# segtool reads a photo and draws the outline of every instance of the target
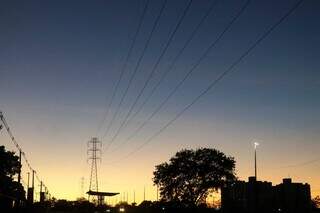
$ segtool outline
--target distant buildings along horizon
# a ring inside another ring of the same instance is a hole
[[[311,210],[311,192],[309,184],[297,183],[292,182],[291,178],[285,178],[281,184],[273,186],[271,182],[263,181],[257,181],[255,177],[249,177],[249,182],[242,181],[238,181],[231,185],[222,188],[221,193],[221,203],[223,212],[229,213],[233,212],[260,213],[274,212],[297,213],[309,213]]]

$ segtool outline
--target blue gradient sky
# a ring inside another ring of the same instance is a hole
[[[312,183],[313,194],[320,194],[320,161],[302,166],[280,168],[284,166],[294,165],[318,158],[320,148],[319,137],[320,123],[320,52],[320,2],[316,0],[306,0],[299,9],[278,28],[237,67],[237,71],[226,78],[170,127],[145,148],[129,158],[120,160],[128,153],[140,145],[178,112],[229,65],[272,24],[280,18],[296,1],[261,1],[254,1],[216,47],[177,93],[139,135],[116,152],[103,151],[100,176],[102,189],[124,192],[136,189],[141,195],[144,184],[149,188],[151,200],[155,198],[151,180],[154,166],[166,160],[179,149],[206,146],[219,149],[236,158],[238,176],[244,179],[252,173],[252,142],[257,139],[261,144],[259,151],[259,178],[279,182],[284,177],[290,176],[296,181]],[[98,125],[104,114],[138,23],[145,1],[15,1],[9,0],[0,2],[0,107],[18,140],[34,166],[44,178],[54,195],[71,199],[79,196],[79,181],[82,176],[87,178],[89,166],[86,161],[86,142],[97,133]],[[155,108],[197,60],[210,42],[214,40],[245,1],[227,0],[218,2],[217,7],[204,24],[171,73],[144,109],[120,135],[111,148],[117,147]],[[187,3],[183,0],[169,1],[125,101],[109,135],[101,140],[107,144],[133,102]],[[208,7],[211,0],[202,0],[194,2],[148,87],[147,92],[155,84],[182,46]],[[123,80],[110,113],[114,113],[158,12],[162,1],[152,0]],[[13,149],[6,134],[3,130],[0,134],[1,143]],[[146,96],[145,92],[137,105],[139,106]],[[116,164],[109,163],[115,160],[120,162]],[[101,130],[97,136],[104,135]]]

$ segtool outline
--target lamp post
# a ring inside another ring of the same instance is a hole
[[[255,178],[257,181],[257,146],[260,144],[256,142],[254,142],[254,149],[255,153],[254,151],[254,156],[255,166],[254,164],[255,168]]]

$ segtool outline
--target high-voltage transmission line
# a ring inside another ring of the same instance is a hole
[[[167,51],[173,40],[176,34],[187,14],[190,8],[193,1],[194,0],[189,0],[189,1],[184,10],[177,23],[176,24],[174,29],[169,37],[168,41],[166,42],[165,46],[157,60],[142,87],[126,115],[124,119],[117,130],[115,134],[111,139],[109,143],[109,146],[114,142],[119,134],[126,124],[130,115],[144,92],[150,81],[154,75],[162,59]]]
[[[205,50],[201,56],[178,83],[170,92],[164,99],[156,109],[148,116],[146,120],[141,123],[138,127],[122,144],[123,145],[128,142],[140,132],[148,123],[153,117],[159,113],[159,112],[180,88],[184,83],[197,69],[202,62],[202,61],[206,59],[209,54],[223,38],[224,36],[244,12],[250,4],[250,0],[247,0],[243,6],[240,9],[226,26],[219,34],[217,38],[215,38]],[[115,150],[119,149],[119,145]]]
[[[98,138],[94,137],[88,142],[88,151],[87,149],[88,158],[91,162],[90,183],[89,181],[89,191],[98,192],[98,177],[97,160],[101,160],[101,147],[102,145]],[[89,198],[90,200],[90,196],[89,194]]]
[[[135,67],[123,94],[120,101],[118,105],[115,113],[114,113],[110,122],[105,133],[104,132],[103,138],[106,137],[106,136],[110,130],[111,127],[115,121],[115,120],[128,93],[134,79],[139,69],[141,63],[150,44],[152,38],[158,26],[161,16],[162,16],[168,0],[164,0],[162,4],[159,12],[153,24],[151,31],[148,36],[145,44],[144,45],[141,55],[140,55]],[[110,141],[108,145],[107,143],[107,150],[108,148],[112,142]]]
[[[99,191],[98,182],[98,175],[97,160],[101,160],[101,151],[102,143],[95,137],[93,137],[88,143],[88,151],[87,149],[88,158],[91,162],[90,182],[89,183],[89,191],[87,192],[88,196],[88,200],[90,200],[91,195],[92,197],[92,201],[98,204],[99,205],[103,205],[104,203],[104,199],[107,195],[107,197],[118,195],[120,193],[110,192],[103,192]]]
[[[178,53],[177,53],[167,69],[161,74],[160,79],[152,88],[143,102],[129,119],[128,118],[126,123],[125,123],[123,128],[127,128],[125,127],[140,113],[143,108],[154,94],[159,86],[160,86],[168,75],[173,69],[175,67],[176,63],[180,58],[191,42],[195,37],[200,29],[202,25],[212,12],[216,6],[218,1],[219,0],[214,0],[216,1],[212,1],[211,5],[210,5],[201,19],[191,33]],[[126,139],[123,143],[120,144],[112,150],[110,151],[112,152],[116,151],[128,142],[130,141],[131,137],[130,135],[130,137]]]
[[[116,95],[119,89],[120,84],[122,80],[127,67],[128,63],[133,51],[133,49],[135,45],[140,31],[142,26],[143,21],[145,17],[149,4],[150,0],[147,0],[147,1],[143,9],[143,11],[139,19],[138,27],[137,28],[134,34],[133,39],[131,43],[123,65],[121,68],[120,75],[118,81],[117,81],[109,102],[102,120],[98,127],[97,134],[99,133],[104,123],[108,117],[109,113],[110,110]],[[106,134],[108,133],[111,126],[110,127],[110,122],[105,133]]]
[[[197,102],[205,95],[210,91],[222,80],[228,75],[235,71],[235,68],[261,43],[295,11],[300,7],[304,0],[299,0],[279,19],[272,25],[259,37],[255,40],[253,44],[249,46],[247,50],[242,53],[234,62],[215,79],[213,79],[209,85],[203,89],[201,93],[199,94],[188,104],[163,126],[150,137],[143,143],[135,149],[118,161],[112,162],[115,163],[120,161],[123,159],[127,158],[137,152],[145,146],[153,141],[153,139],[160,135],[163,132],[179,118],[190,108]],[[238,15],[240,15],[247,6],[251,0],[248,0]]]

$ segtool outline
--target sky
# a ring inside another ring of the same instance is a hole
[[[258,179],[271,181],[278,185],[283,178],[290,177],[296,182],[311,183],[312,195],[320,194],[320,142],[320,55],[319,51],[320,43],[320,2],[316,0],[305,0],[300,7],[277,28],[235,68],[235,72],[227,76],[163,132],[142,148],[135,151],[178,113],[245,51],[273,24],[298,1],[292,0],[252,1],[244,12],[184,83],[157,114],[130,141],[124,142],[152,113],[198,60],[205,50],[219,35],[244,4],[244,0],[218,0],[213,10],[205,20],[170,72],[138,114],[120,132],[114,142],[110,143],[142,88],[189,1],[185,0],[168,1],[138,67],[137,65],[164,0],[150,0],[148,7],[122,79],[110,108],[108,107],[134,37],[146,0],[96,1],[34,1],[2,0],[0,6],[0,108],[18,142],[26,154],[31,164],[45,183],[52,195],[58,198],[75,199],[82,195],[81,178],[85,177],[84,190],[88,190],[90,163],[87,159],[87,143],[91,137],[98,137],[102,143],[101,159],[98,164],[99,190],[127,193],[131,202],[134,190],[136,194],[136,201],[142,201],[144,187],[146,191],[146,198],[152,200],[156,199],[156,190],[152,183],[152,173],[156,165],[169,160],[177,151],[187,148],[209,147],[218,149],[235,158],[237,177],[245,180],[253,174],[253,142],[258,141]],[[141,105],[161,76],[169,67],[212,3],[212,0],[193,1],[151,79],[138,101],[133,112]],[[10,150],[16,150],[5,131],[0,131],[0,143]],[[120,107],[119,104],[136,66],[138,70]],[[119,109],[109,131],[105,132],[118,108]],[[26,181],[27,170],[25,166],[22,178]]]

